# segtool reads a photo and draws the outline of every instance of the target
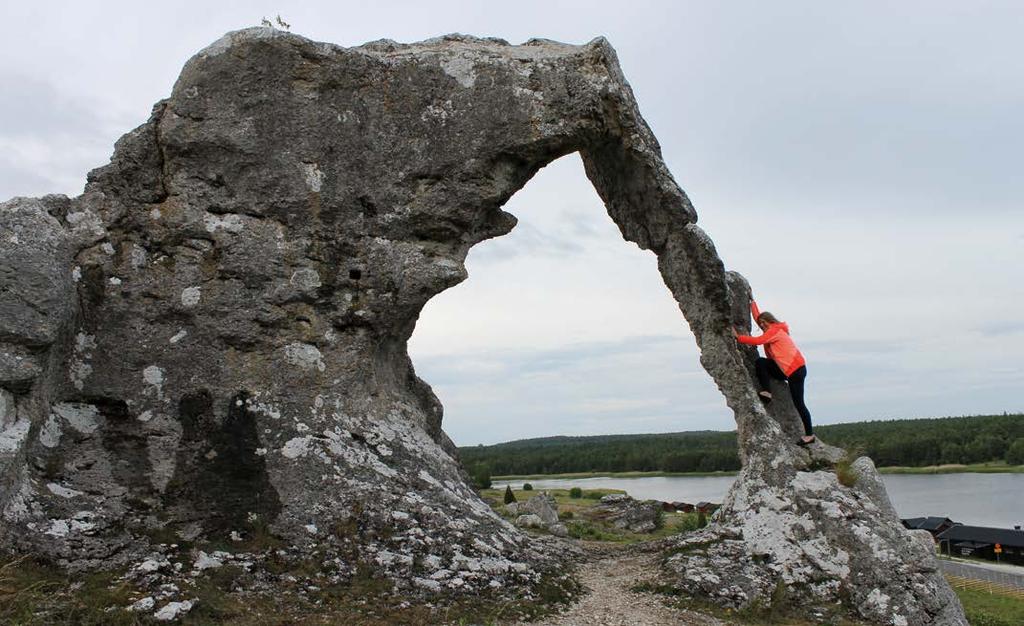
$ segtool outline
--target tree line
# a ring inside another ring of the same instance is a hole
[[[522,440],[488,446],[460,447],[459,452],[463,463],[474,475],[484,472],[492,475],[643,471],[688,472],[732,471],[740,469],[735,432],[694,431],[681,433],[567,437],[552,437]],[[1024,414],[1004,414],[999,415],[860,422],[815,427],[817,434],[829,443],[872,458],[878,466],[923,466],[945,464],[966,464],[1004,461],[1012,465],[1024,465]]]

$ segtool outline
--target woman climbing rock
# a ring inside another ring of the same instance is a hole
[[[734,333],[740,343],[748,345],[763,345],[767,358],[760,357],[756,360],[755,369],[761,388],[759,395],[766,404],[772,401],[770,380],[774,379],[788,382],[788,387],[795,407],[800,415],[806,434],[798,441],[798,445],[808,445],[816,440],[813,432],[810,413],[804,401],[804,387],[807,371],[805,359],[789,335],[789,326],[768,312],[761,312],[756,302],[751,298],[750,308],[754,319],[763,332],[757,337],[742,334],[734,328]]]

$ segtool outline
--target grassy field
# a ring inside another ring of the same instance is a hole
[[[1024,623],[1024,600],[1007,595],[954,587],[957,594],[964,608],[968,620],[972,626],[1019,626]]]
[[[698,513],[665,512],[660,516],[659,527],[651,533],[636,533],[617,528],[600,520],[587,515],[588,510],[596,504],[604,495],[626,492],[615,489],[603,489],[583,490],[581,498],[572,498],[568,489],[545,489],[541,490],[512,490],[517,502],[521,503],[542,492],[546,493],[554,497],[557,504],[560,521],[565,524],[571,537],[593,541],[606,541],[618,543],[632,543],[662,538],[697,528],[701,525]],[[513,518],[504,510],[503,499],[505,488],[482,490],[478,493],[491,505],[498,514],[510,519]]]

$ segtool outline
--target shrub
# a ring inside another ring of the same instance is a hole
[[[700,510],[697,517],[697,527],[702,528],[706,526],[708,522],[707,517],[704,511]]]
[[[528,483],[524,483],[524,484],[522,488],[523,491],[531,491],[534,489],[533,488],[532,484]]]
[[[858,478],[858,474],[853,467],[853,457],[849,455],[838,462],[835,467],[837,477],[840,483],[848,487],[852,487],[856,482]]]
[[[566,525],[570,537],[587,540],[598,541],[622,541],[623,537],[605,530],[587,522],[580,520],[569,521]]]
[[[663,509],[659,506],[656,512],[656,516],[654,522],[656,530],[660,530],[664,527],[665,519],[665,513]]]
[[[485,464],[480,464],[476,466],[473,476],[474,482],[479,489],[490,489],[492,482],[489,467]]]
[[[696,530],[701,527],[700,524],[699,513],[693,512],[685,513],[680,515],[680,520],[676,527],[679,532],[688,532]]]
[[[510,486],[506,486],[506,490],[504,496],[504,504],[512,503],[517,501],[514,494]]]
[[[569,491],[569,497],[575,499],[582,498],[583,492],[581,488],[577,487],[572,487]]]

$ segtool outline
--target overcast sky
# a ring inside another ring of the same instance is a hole
[[[3,0],[5,30],[0,44],[0,197],[81,192],[87,170],[107,162],[116,138],[147,119],[152,103],[168,95],[184,61],[226,31],[251,26],[279,12],[297,34],[349,46],[384,37],[409,42],[451,32],[502,37],[516,44],[535,36],[582,44],[601,34],[610,40],[674,175],[688,193],[727,266],[748,276],[761,305],[787,321],[808,362],[807,401],[817,423],[1024,410],[1024,158],[1024,2],[760,2],[654,1],[379,2],[368,9],[363,2],[27,2]],[[577,435],[735,428],[731,413],[698,362],[693,338],[656,270],[654,255],[623,241],[585,177],[579,157],[571,154],[542,170],[505,208],[521,219],[511,235],[477,245],[467,261],[471,278],[428,303],[409,347],[418,371],[446,405],[445,429],[460,446],[558,434]]]

